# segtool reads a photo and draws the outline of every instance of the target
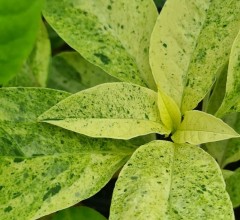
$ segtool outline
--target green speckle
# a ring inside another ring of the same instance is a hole
[[[110,63],[110,59],[106,56],[100,53],[95,53],[94,55],[99,58],[101,58],[99,59],[103,62],[102,63],[106,64],[106,65]]]
[[[57,194],[61,189],[61,185],[59,184],[56,185],[56,186],[48,190],[46,194],[44,195],[43,200],[44,201],[51,196],[53,196]]]
[[[24,158],[14,158],[14,162],[17,163],[23,162],[24,160]]]
[[[10,212],[13,208],[10,206],[9,206],[5,208],[4,211],[5,212]]]
[[[109,10],[111,10],[112,9],[111,5],[108,5],[107,8]]]
[[[167,48],[167,44],[165,43],[163,43],[163,47]]]
[[[133,180],[137,180],[139,178],[136,176],[131,176],[132,181]]]

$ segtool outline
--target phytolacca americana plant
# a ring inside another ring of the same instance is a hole
[[[5,163],[5,173],[12,168],[18,167],[9,178],[10,183],[15,182],[18,175],[24,175],[31,187],[26,195],[22,194],[15,197],[16,186],[11,185],[13,193],[5,209],[10,217],[16,216],[21,208],[21,201],[27,201],[24,211],[25,217],[34,218],[68,207],[94,194],[101,189],[116,171],[123,166],[115,186],[111,208],[110,219],[177,219],[181,218],[192,219],[233,219],[232,205],[226,190],[220,168],[214,159],[197,145],[239,136],[236,132],[221,120],[204,112],[193,110],[211,89],[221,70],[230,57],[226,95],[223,102],[230,99],[228,107],[224,108],[223,115],[230,111],[239,111],[239,101],[236,87],[230,85],[239,85],[239,72],[236,68],[238,60],[234,54],[238,54],[237,34],[240,24],[239,5],[238,1],[187,1],[168,0],[159,17],[152,0],[118,1],[94,1],[48,0],[43,13],[46,19],[63,39],[87,60],[101,68],[106,72],[124,82],[103,84],[72,95],[58,91],[43,89],[1,89],[2,98],[7,103],[3,109],[5,124],[1,131],[6,136],[21,138],[22,157],[14,157]],[[170,135],[173,141],[156,140],[136,148],[130,142],[114,139],[128,139],[150,133]],[[21,101],[32,99],[26,109],[19,108]],[[18,185],[18,191],[24,191],[24,183],[20,181]],[[2,196],[7,199],[7,187],[4,187]],[[205,100],[207,104],[211,99],[210,93]],[[41,185],[41,190],[37,190],[36,182]],[[37,116],[39,121],[48,123],[36,123]],[[12,116],[21,113],[21,117]],[[34,196],[34,201],[28,200]],[[231,96],[227,95],[231,89]]]

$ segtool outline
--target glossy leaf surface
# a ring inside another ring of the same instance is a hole
[[[225,189],[225,185],[221,171],[214,159],[200,148],[191,145],[185,144],[180,145],[164,141],[154,141],[137,149],[129,160],[124,166],[116,183],[113,195],[110,217],[111,220],[132,219],[144,220],[149,219],[153,220],[166,219],[179,219],[200,220],[204,219],[219,220],[229,220],[234,218],[231,202]]]
[[[0,24],[0,85],[5,84],[19,72],[24,62],[27,58],[31,51],[34,45],[35,40],[39,26],[41,17],[41,11],[43,3],[43,0],[33,1],[23,0],[19,1],[14,0],[10,1],[0,1],[0,13],[1,15]]]

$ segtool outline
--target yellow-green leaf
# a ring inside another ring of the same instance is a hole
[[[232,46],[232,50],[230,56],[227,79],[226,89],[226,93],[222,103],[216,114],[217,117],[221,117],[225,115],[226,113],[231,112],[240,112],[240,31],[234,42]]]
[[[172,98],[167,95],[160,89],[158,91],[158,106],[160,113],[160,117],[162,122],[169,130],[174,131],[176,130],[179,125],[181,121],[181,114],[180,110],[178,106]]]
[[[144,86],[148,86],[155,89],[155,84],[151,72],[149,62],[149,54],[148,56],[150,38],[157,16],[157,10],[152,0],[136,0],[132,1],[120,0],[108,0],[102,1],[90,0],[86,1],[66,0],[53,0],[46,1],[46,5],[43,11],[44,16],[49,23],[56,31],[68,44],[82,55],[88,61],[98,66],[106,72],[122,81],[131,82]]]
[[[185,113],[184,118],[177,131],[173,134],[172,139],[175,143],[181,143],[200,144],[204,143],[217,141],[231,138],[235,138],[240,137],[240,135],[229,126],[220,119],[217,118],[211,115],[204,112],[194,110],[192,111],[188,111]]]
[[[93,137],[102,137],[122,139],[128,139],[142,135],[153,133],[168,134],[171,132],[162,125],[160,118],[157,103],[157,93],[147,88],[132,84],[126,83],[106,83],[80,92],[72,95],[59,103],[47,111],[39,117],[39,121],[46,122],[76,132]]]
[[[232,44],[240,28],[240,2],[236,0],[232,1],[226,0],[167,0],[158,18],[151,38],[150,55],[150,62],[156,83],[168,96],[172,97],[181,109],[182,113],[188,110],[194,109],[197,105],[205,96],[213,84],[218,73],[226,63],[228,59]]]
[[[135,219],[140,220],[178,219],[199,220],[207,219],[216,220],[233,220],[234,216],[231,202],[225,189],[225,185],[221,171],[216,162],[212,157],[200,148],[186,144],[175,144],[171,142],[161,141],[155,141],[138,148],[123,168],[116,183],[113,195],[110,216],[110,220],[120,220],[124,219],[129,220]]]
[[[46,124],[41,124],[37,123],[37,116],[42,113],[61,100],[69,96],[69,93],[54,90],[38,88],[2,88],[0,91],[0,100],[2,104],[0,107],[0,214],[0,218],[5,220],[20,219],[36,219],[42,216],[71,206],[93,195],[101,189],[112,177],[116,171],[120,169],[135,149],[133,145],[125,141],[105,139],[94,139]]]

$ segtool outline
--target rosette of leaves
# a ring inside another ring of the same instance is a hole
[[[230,58],[229,66],[235,66],[238,53],[236,39],[240,26],[239,1],[201,0],[167,0],[159,16],[152,0],[117,1],[113,0],[96,1],[48,0],[42,13],[47,21],[60,36],[86,60],[122,82],[105,83],[73,94],[47,89],[35,89],[5,88],[0,90],[1,99],[4,104],[0,109],[2,138],[1,175],[8,177],[7,181],[1,180],[0,185],[1,215],[12,220],[22,212],[23,219],[33,219],[73,205],[80,201],[93,195],[102,188],[115,172],[123,166],[116,183],[111,204],[110,219],[234,219],[232,204],[227,192],[220,166],[211,155],[200,148],[200,144],[230,139],[239,140],[239,134],[220,118],[205,112],[194,109],[211,90]],[[239,86],[238,75],[228,71],[227,92],[218,114],[225,114],[229,111],[239,111],[239,102],[236,86]],[[157,140],[139,146],[133,145],[129,139],[153,133],[169,136],[173,141]],[[229,103],[230,97],[234,100],[233,108]],[[205,103],[210,104],[211,94]],[[27,201],[25,207],[20,205]]]

